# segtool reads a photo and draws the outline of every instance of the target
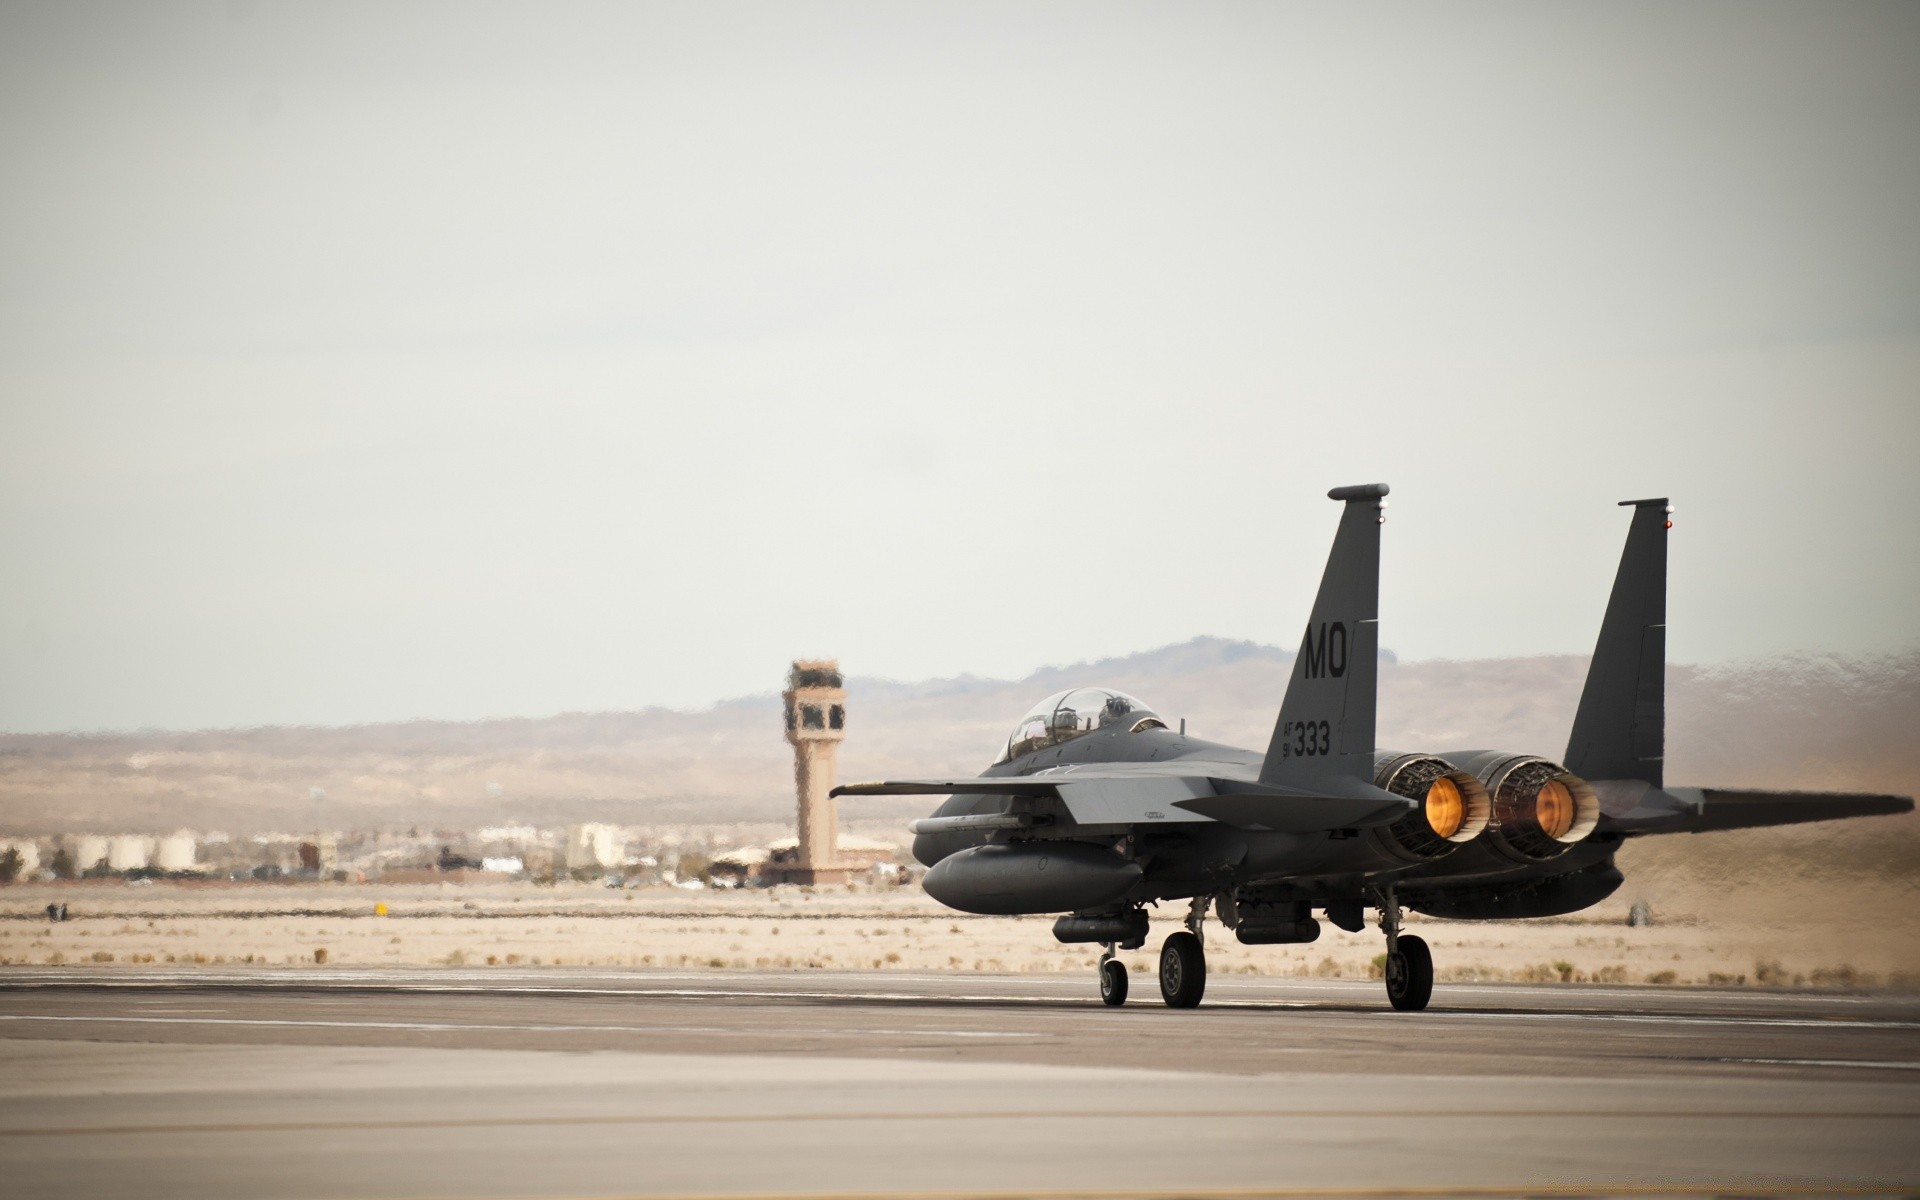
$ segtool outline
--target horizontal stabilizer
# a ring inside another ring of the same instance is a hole
[[[1899,814],[1914,811],[1912,798],[1884,794],[1777,791],[1675,787],[1648,791],[1633,808],[1617,816],[1609,815],[1601,826],[1629,834],[1691,833],[1807,823],[1856,817]]]

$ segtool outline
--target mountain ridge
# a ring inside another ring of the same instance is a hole
[[[330,727],[266,726],[240,730],[0,735],[0,834],[50,834],[82,829],[160,831],[183,827],[232,831],[607,820],[624,823],[787,819],[792,807],[792,757],[781,731],[777,693],[767,691],[692,711],[661,708],[463,722],[425,720]],[[1793,656],[1734,666],[1669,666],[1668,777],[1676,783],[1920,792],[1920,751],[1908,733],[1920,720],[1920,652],[1866,657]],[[1198,638],[1137,653],[1038,669],[1019,681],[966,676],[908,683],[854,676],[848,680],[849,735],[838,760],[841,779],[977,773],[995,756],[1015,718],[1041,696],[1080,683],[1125,689],[1202,738],[1250,747],[1265,745],[1288,677],[1292,652],[1252,642]],[[1581,655],[1419,662],[1381,660],[1380,745],[1416,750],[1490,746],[1559,757],[1588,661]],[[849,819],[917,814],[917,801],[873,801],[848,807]]]

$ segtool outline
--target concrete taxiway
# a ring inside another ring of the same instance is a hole
[[[1124,1195],[1825,1194],[1920,1192],[1920,999],[1879,995],[1575,986],[1441,985],[1428,1013],[1392,1013],[1376,984],[1216,978],[1200,1010],[1164,1009],[1150,979],[1135,979],[1137,1001],[1119,1010],[1099,1006],[1092,978],[961,974],[390,970],[7,970],[0,972],[0,1175],[8,1195],[176,1196],[889,1195]]]

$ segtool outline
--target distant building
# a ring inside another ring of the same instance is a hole
[[[190,872],[200,869],[197,861],[197,844],[195,835],[187,831],[181,831],[158,839],[154,850],[152,864],[156,869],[165,872]]]
[[[476,839],[484,843],[509,842],[532,843],[540,841],[540,830],[532,826],[522,825],[485,826],[477,831]]]
[[[94,869],[105,863],[108,858],[110,845],[108,838],[98,835],[81,835],[73,841],[73,860],[75,873],[83,873]]]
[[[115,872],[124,872],[144,869],[150,865],[154,844],[154,839],[141,835],[117,835],[109,839],[106,858],[108,869]]]
[[[599,871],[621,866],[625,859],[625,835],[615,826],[601,824],[581,824],[567,827],[565,859],[567,871]]]
[[[711,856],[709,872],[713,878],[741,886],[766,885],[793,881],[800,855],[798,838],[790,837],[775,840],[763,846],[750,846],[728,850]],[[897,848],[889,843],[839,834],[837,841],[837,883],[864,877],[876,883],[898,878]]]

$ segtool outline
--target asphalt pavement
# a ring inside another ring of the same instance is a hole
[[[1165,1009],[1150,979],[1137,978],[1127,1007],[1101,1007],[1092,977],[899,973],[469,970],[0,969],[0,1190],[9,1196],[280,1197],[975,1195],[1308,1196],[1920,1194],[1920,998],[1777,990],[1441,984],[1427,1013],[1393,1013],[1377,984],[1216,977],[1200,1009]]]

